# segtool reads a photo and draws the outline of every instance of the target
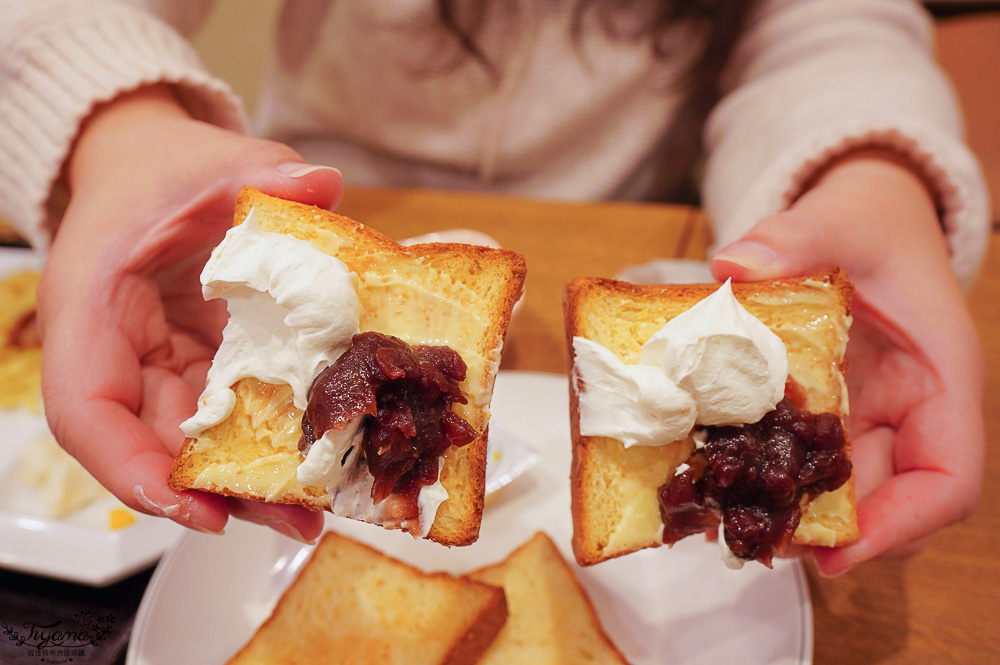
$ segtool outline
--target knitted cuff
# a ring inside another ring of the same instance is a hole
[[[806,138],[771,158],[766,168],[758,174],[744,196],[724,214],[730,223],[717,229],[717,247],[733,242],[750,230],[761,219],[787,208],[802,191],[802,187],[820,170],[839,156],[857,148],[878,147],[894,150],[906,158],[932,188],[950,249],[952,267],[964,286],[969,286],[979,270],[984,255],[989,232],[990,205],[980,168],[972,154],[962,143],[938,128],[895,118],[891,121],[871,120],[851,123],[838,127],[827,127],[818,135]]]
[[[109,3],[75,11],[53,12],[9,38],[4,50],[5,68],[0,77],[0,216],[6,217],[35,247],[48,247],[47,221],[54,212],[50,203],[61,168],[81,124],[95,105],[111,99],[122,93],[151,83],[164,82],[175,84],[180,100],[194,117],[233,130],[246,131],[247,123],[241,103],[227,86],[205,72],[191,46],[156,17],[131,8]]]

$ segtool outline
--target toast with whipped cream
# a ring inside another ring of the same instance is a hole
[[[682,285],[638,285],[606,279],[578,278],[565,288],[564,309],[570,358],[573,459],[571,478],[574,553],[583,566],[701,533],[718,533],[724,561],[735,568],[752,559],[766,564],[793,544],[843,546],[858,538],[850,446],[844,425],[848,407],[844,357],[850,323],[851,284],[842,270],[825,274],[755,283]]]
[[[227,664],[242,665],[285,663],[371,663],[409,665],[470,665],[475,664],[503,627],[508,613],[503,589],[443,572],[427,573],[344,536],[327,531],[270,616]]]
[[[188,437],[173,466],[169,483],[177,490],[197,489],[229,496],[304,506],[405,531],[448,545],[466,545],[477,539],[483,509],[489,403],[512,307],[521,293],[525,271],[524,258],[512,251],[470,245],[427,244],[404,247],[361,223],[322,209],[272,197],[246,187],[237,200],[234,226],[216,249],[201,275],[205,298],[226,298],[230,316],[195,414],[181,426]]]

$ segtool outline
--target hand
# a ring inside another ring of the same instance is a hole
[[[172,459],[185,439],[177,426],[193,413],[226,318],[225,302],[202,300],[198,276],[212,249],[231,225],[235,196],[242,185],[253,185],[267,193],[325,207],[334,207],[343,192],[340,174],[335,169],[307,166],[290,147],[253,139],[190,119],[166,87],[156,86],[133,92],[95,110],[82,129],[65,171],[72,197],[57,231],[39,289],[39,318],[44,342],[43,385],[47,419],[57,440],[126,505],[207,532],[221,532],[230,514],[263,523],[300,540],[313,540],[322,528],[322,516],[302,508],[235,500],[196,491],[177,493],[165,485]]]
[[[876,150],[851,154],[834,164],[787,210],[762,221],[741,240],[720,250],[711,263],[716,278],[742,281],[799,275],[834,266],[845,268],[856,287],[851,338],[848,346],[850,409],[848,424],[855,470],[860,541],[844,548],[813,548],[813,555],[820,573],[834,576],[880,554],[910,554],[921,550],[933,532],[969,516],[977,506],[984,469],[985,441],[982,405],[985,378],[980,344],[957,281],[949,265],[948,252],[932,200],[923,182],[896,156]]]

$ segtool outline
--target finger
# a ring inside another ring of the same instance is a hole
[[[912,552],[922,547],[926,539],[933,533],[961,518],[964,511],[956,511],[952,506],[955,496],[963,496],[967,490],[960,479],[933,471],[914,471],[897,476],[874,491],[858,505],[858,520],[861,537],[857,543],[843,548],[817,548],[813,554],[819,572],[826,576],[835,576],[848,571],[863,562],[890,552]]]
[[[975,390],[955,390],[946,382],[944,387],[932,392],[918,405],[914,406],[897,428],[892,451],[892,477],[879,485],[866,487],[858,506],[858,518],[861,538],[858,543],[843,549],[817,552],[816,560],[823,574],[839,574],[870,558],[892,552],[913,552],[922,548],[924,540],[935,532],[972,514],[977,506],[981,491],[985,449],[984,427]],[[867,440],[858,446],[858,455],[867,455]],[[864,483],[878,483],[877,478],[862,476]],[[856,467],[870,461],[863,456]]]
[[[813,557],[817,572],[824,577],[836,577],[849,571],[852,567],[835,567],[826,561],[824,552],[829,552],[831,548],[820,548],[809,546],[793,545],[779,558],[798,558]],[[905,559],[915,556],[923,552],[929,545],[931,538],[927,536],[886,551],[881,554],[879,558]]]
[[[848,152],[826,164],[787,209],[763,220],[739,241],[719,251],[713,269],[717,277],[754,280],[797,275],[837,265],[846,268],[856,280],[876,279],[880,272],[885,285],[899,284],[898,271],[921,276],[935,263],[947,270],[949,258],[932,194],[921,177],[907,160],[894,152],[877,149],[868,149]],[[887,261],[892,264],[888,274],[882,267]]]
[[[893,450],[893,476],[867,493],[858,503],[859,542],[841,549],[818,550],[815,556],[819,569],[825,574],[837,574],[849,570],[861,562],[894,551],[908,552],[920,548],[921,542],[937,531],[971,515],[977,506],[981,490],[984,449],[983,421],[970,412],[965,399],[949,392],[930,395],[924,402],[913,408],[897,429]]]
[[[207,360],[193,362],[182,371],[182,378],[195,393],[199,395],[206,385],[207,381],[207,374],[211,366],[211,360]]]
[[[894,446],[898,433],[890,427],[878,426],[857,434],[849,432],[851,443],[851,457],[855,486],[855,496],[858,501],[862,500],[876,488],[895,475],[895,460]]]
[[[231,498],[227,500],[231,514],[240,519],[272,528],[283,535],[304,543],[314,543],[322,531],[324,519],[322,512],[309,510],[298,506],[275,504]]]
[[[808,555],[811,549],[809,546],[793,544],[791,544],[782,553],[777,554],[775,558],[786,559],[796,559]]]
[[[825,218],[808,217],[801,212],[786,211],[763,220],[739,240],[718,250],[711,260],[712,273],[721,281],[730,278],[739,281],[756,281],[815,273],[840,265],[840,257],[851,257],[853,263],[849,268],[853,278],[860,279],[885,259],[882,249],[891,245],[890,239],[882,237],[885,227],[881,225],[852,226],[849,234]],[[864,252],[858,252],[859,247],[864,248]]]
[[[861,501],[873,490],[894,476],[893,447],[897,433],[889,427],[871,427],[865,432],[851,432],[852,446],[852,459],[855,487],[855,496],[857,501]],[[812,555],[814,547],[802,545],[790,545],[780,558],[798,558]],[[910,544],[900,547],[901,556],[903,548],[908,548]]]
[[[193,492],[179,493],[169,488],[166,482],[174,459],[163,442],[127,405],[142,395],[142,378],[137,358],[129,355],[130,346],[110,333],[82,343],[88,354],[83,354],[79,343],[72,335],[54,332],[47,341],[48,357],[42,360],[46,391],[46,412],[54,437],[103,485],[129,507],[150,514],[167,517],[185,526],[208,532],[221,533],[228,517],[227,507],[221,498]]]
[[[43,360],[43,386],[47,417],[54,436],[100,482],[128,506],[140,511],[168,517],[186,526],[212,532],[222,531],[229,512],[221,498],[191,492],[177,493],[166,485],[173,458],[161,439],[137,415],[143,402],[143,378],[134,340],[111,323],[121,316],[113,305],[107,304],[99,317],[94,300],[106,296],[102,289],[88,289],[85,281],[70,279],[62,291],[50,298],[53,325],[46,327]],[[130,310],[142,325],[149,318],[139,302]]]
[[[821,248],[814,226],[803,223],[795,214],[785,213],[762,221],[738,241],[720,249],[713,257],[710,264],[713,274],[721,281],[731,278],[737,281],[757,281],[809,273],[826,267],[825,251],[818,255],[816,250]]]
[[[206,301],[202,295],[200,275],[210,256],[214,243],[195,251],[191,251],[189,255],[153,274],[146,268],[142,272],[156,288],[169,324],[175,329],[187,333],[187,338],[180,341],[186,345],[189,340],[198,344],[197,351],[210,358],[221,342],[223,329],[228,318],[226,303],[222,300]]]
[[[253,186],[270,195],[332,210],[340,203],[343,195],[343,179],[340,171],[334,167],[296,162],[285,162],[272,169],[262,170],[258,173],[252,174],[245,184]]]
[[[159,439],[137,418],[120,404],[107,400],[77,402],[64,416],[73,426],[53,428],[55,436],[101,483],[130,508],[153,515],[166,517],[184,526],[208,533],[222,533],[228,517],[228,509],[223,498],[196,492],[176,492],[166,485],[174,457],[167,453]],[[101,445],[92,445],[96,436]]]
[[[170,371],[157,367],[144,367],[142,371],[143,383],[143,399],[138,415],[141,421],[147,425],[153,433],[163,444],[168,453],[175,456],[184,444],[185,436],[178,425],[194,414],[199,393],[181,377]]]
[[[191,191],[181,188],[181,193],[162,210],[146,211],[125,228],[111,228],[109,235],[121,234],[120,241],[127,244],[118,252],[129,257],[120,265],[123,273],[161,273],[169,277],[181,270],[194,277],[181,284],[188,296],[198,293],[198,276],[212,248],[218,244],[232,224],[234,203],[240,189],[245,186],[255,187],[266,194],[328,209],[336,208],[343,196],[343,181],[339,170],[331,167],[285,161],[296,154],[289,147],[266,141],[237,144],[229,161],[238,162],[251,150],[252,166],[235,169],[225,178],[211,180],[202,185],[192,185]],[[97,196],[96,201],[70,202],[75,206],[73,218],[94,219],[105,215],[108,202]],[[57,240],[66,235],[65,228],[71,226],[81,242],[92,242],[94,228],[79,229],[64,222]]]
[[[918,539],[895,548],[886,551],[880,556],[891,558],[908,558],[920,554],[927,548],[931,541],[931,537],[927,537]]]

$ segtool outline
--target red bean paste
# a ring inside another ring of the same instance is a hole
[[[740,426],[705,426],[706,442],[687,462],[690,468],[673,477],[659,489],[660,512],[665,525],[663,541],[672,544],[689,535],[718,529],[720,521],[724,524],[726,543],[735,556],[745,560],[757,560],[770,567],[772,555],[785,552],[801,519],[803,501],[839,487],[850,478],[852,466],[847,456],[843,425],[838,415],[830,413],[814,414],[800,408],[804,395],[796,383],[789,381],[784,399],[757,423]]]
[[[479,435],[464,419],[451,411],[451,405],[468,403],[458,383],[465,379],[467,367],[458,353],[446,346],[411,346],[398,338],[375,332],[365,332],[353,336],[351,347],[317,377],[312,386],[302,422],[303,435],[298,447],[305,455],[314,442],[329,430],[343,430],[357,417],[363,417],[362,454],[374,479],[371,496],[377,504],[393,493],[411,503],[412,514],[416,515],[416,500],[421,488],[437,481],[440,456],[451,446],[465,446]]]

